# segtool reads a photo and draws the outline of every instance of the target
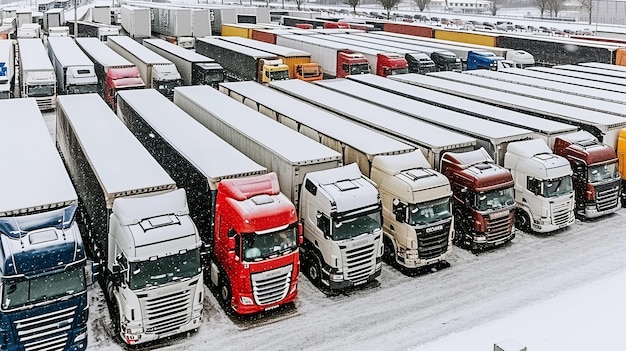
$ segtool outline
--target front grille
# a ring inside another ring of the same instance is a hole
[[[177,330],[182,326],[190,322],[192,313],[192,288],[181,292],[178,291],[164,295],[154,296],[140,299],[141,304],[144,312],[144,321],[145,331],[150,333],[163,334]]]
[[[610,184],[607,186],[600,186],[596,187],[596,194],[597,208],[599,212],[610,210],[615,208],[618,206],[619,192],[619,183],[615,184]]]
[[[36,102],[40,110],[43,111],[50,110],[54,108],[53,105],[53,97],[36,97]]]
[[[560,204],[553,204],[552,206],[553,224],[558,226],[567,224],[573,216],[573,212],[570,208],[570,200]]]
[[[449,223],[444,224],[442,229],[433,231],[428,234],[428,227],[417,234],[418,246],[418,252],[420,259],[429,259],[438,257],[442,255],[447,251],[450,227],[450,221]]]
[[[48,351],[65,350],[68,340],[69,330],[71,329],[73,320],[76,314],[76,305],[65,309],[37,316],[14,321],[15,327],[18,337],[18,341],[22,346],[24,351]]]
[[[496,218],[486,217],[486,236],[487,242],[494,242],[510,237],[512,232],[512,228],[510,218],[510,213],[505,216],[503,216]]]
[[[344,275],[345,279],[355,282],[367,279],[370,275],[374,274],[376,261],[376,241],[357,247],[348,249],[345,247],[340,247],[342,251],[344,263]]]
[[[287,296],[290,285],[293,266],[289,265],[280,268],[259,273],[252,274],[252,288],[255,301],[258,305],[266,305],[278,302],[282,300]]]

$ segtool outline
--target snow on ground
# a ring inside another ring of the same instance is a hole
[[[626,237],[624,233],[626,210],[622,209],[615,214],[600,219],[576,223],[569,229],[550,234],[529,234],[518,231],[512,242],[496,249],[476,254],[455,247],[449,261],[450,267],[434,272],[418,274],[402,272],[385,264],[377,282],[338,296],[327,296],[315,287],[301,274],[299,286],[299,296],[294,305],[282,311],[275,311],[267,319],[235,318],[225,313],[209,289],[205,288],[204,322],[199,331],[161,342],[144,345],[143,349],[158,350],[328,350],[409,351],[492,350],[495,342],[511,338],[527,346],[529,351],[615,349],[621,342],[619,316],[623,316],[626,308],[622,301],[626,288]],[[88,350],[125,350],[124,345],[112,335],[112,325],[101,289],[94,284],[89,292],[91,302],[89,324]],[[44,117],[53,136],[55,113],[45,113]]]

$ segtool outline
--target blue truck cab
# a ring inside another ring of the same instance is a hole
[[[467,59],[467,70],[482,69],[494,70],[495,71],[511,66],[509,62],[502,57],[501,56],[497,56],[493,53],[488,51],[469,51]]]
[[[78,205],[78,198],[48,131],[34,98],[4,100],[0,102],[0,110],[4,112],[0,119],[0,129],[6,132],[0,140],[0,152],[4,155],[2,167],[6,167],[0,187],[0,281],[0,350],[85,350],[87,346],[87,323],[89,308],[87,296],[87,285],[93,281],[80,233],[74,218]],[[29,141],[28,147],[16,147],[25,140]]]

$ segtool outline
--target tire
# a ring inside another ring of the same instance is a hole
[[[528,215],[525,211],[520,211],[515,212],[515,227],[520,230],[525,231],[523,232],[529,233],[531,232],[530,225],[530,219]]]
[[[320,284],[321,278],[321,266],[319,258],[315,255],[313,255],[309,260],[308,264],[307,265],[307,271],[306,272],[309,279],[313,284],[317,286]]]
[[[383,258],[387,263],[392,264],[396,264],[396,260],[397,260],[396,256],[395,249],[391,240],[390,238],[384,237],[383,244],[384,251],[383,254]]]
[[[223,273],[219,279],[219,286],[218,295],[221,303],[223,304],[225,308],[231,308],[231,304],[232,294],[231,286],[228,279],[225,275]]]

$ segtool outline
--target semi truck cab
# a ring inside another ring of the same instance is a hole
[[[428,73],[437,71],[435,64],[431,58],[427,55],[423,53],[408,53],[404,55],[408,65],[408,72],[411,73],[425,74]]]
[[[408,73],[408,65],[406,59],[402,55],[395,53],[378,53],[377,56],[377,70],[376,74],[385,77],[389,75],[393,75],[404,74]]]
[[[153,88],[157,90],[162,94],[172,100],[174,92],[174,88],[182,85],[182,79],[179,73],[174,64],[166,64],[160,65],[152,65],[152,80],[151,84]]]
[[[261,59],[260,63],[262,66],[262,77],[261,82],[266,83],[277,80],[284,80],[289,79],[289,67],[283,63],[282,59],[278,59],[270,60]]]
[[[193,63],[192,72],[192,85],[208,85],[213,87],[217,89],[220,82],[224,82],[224,69],[220,64],[216,63]]]
[[[432,53],[430,57],[436,65],[438,71],[451,71],[462,72],[462,63],[460,58],[455,54],[449,51],[437,51]]]
[[[510,61],[506,61],[503,57],[497,56],[493,53],[488,51],[469,51],[467,59],[467,70],[486,69],[496,71],[506,68],[512,67],[511,63]]]
[[[97,78],[93,66],[89,67],[85,66],[84,67],[78,66],[71,66],[66,68],[65,73],[65,83],[66,85],[65,90],[67,94],[95,93],[98,90],[97,85]]]
[[[343,52],[337,52],[337,78],[344,78],[349,75],[362,74],[366,74],[370,73],[371,69],[370,65],[365,56],[359,53]]]

